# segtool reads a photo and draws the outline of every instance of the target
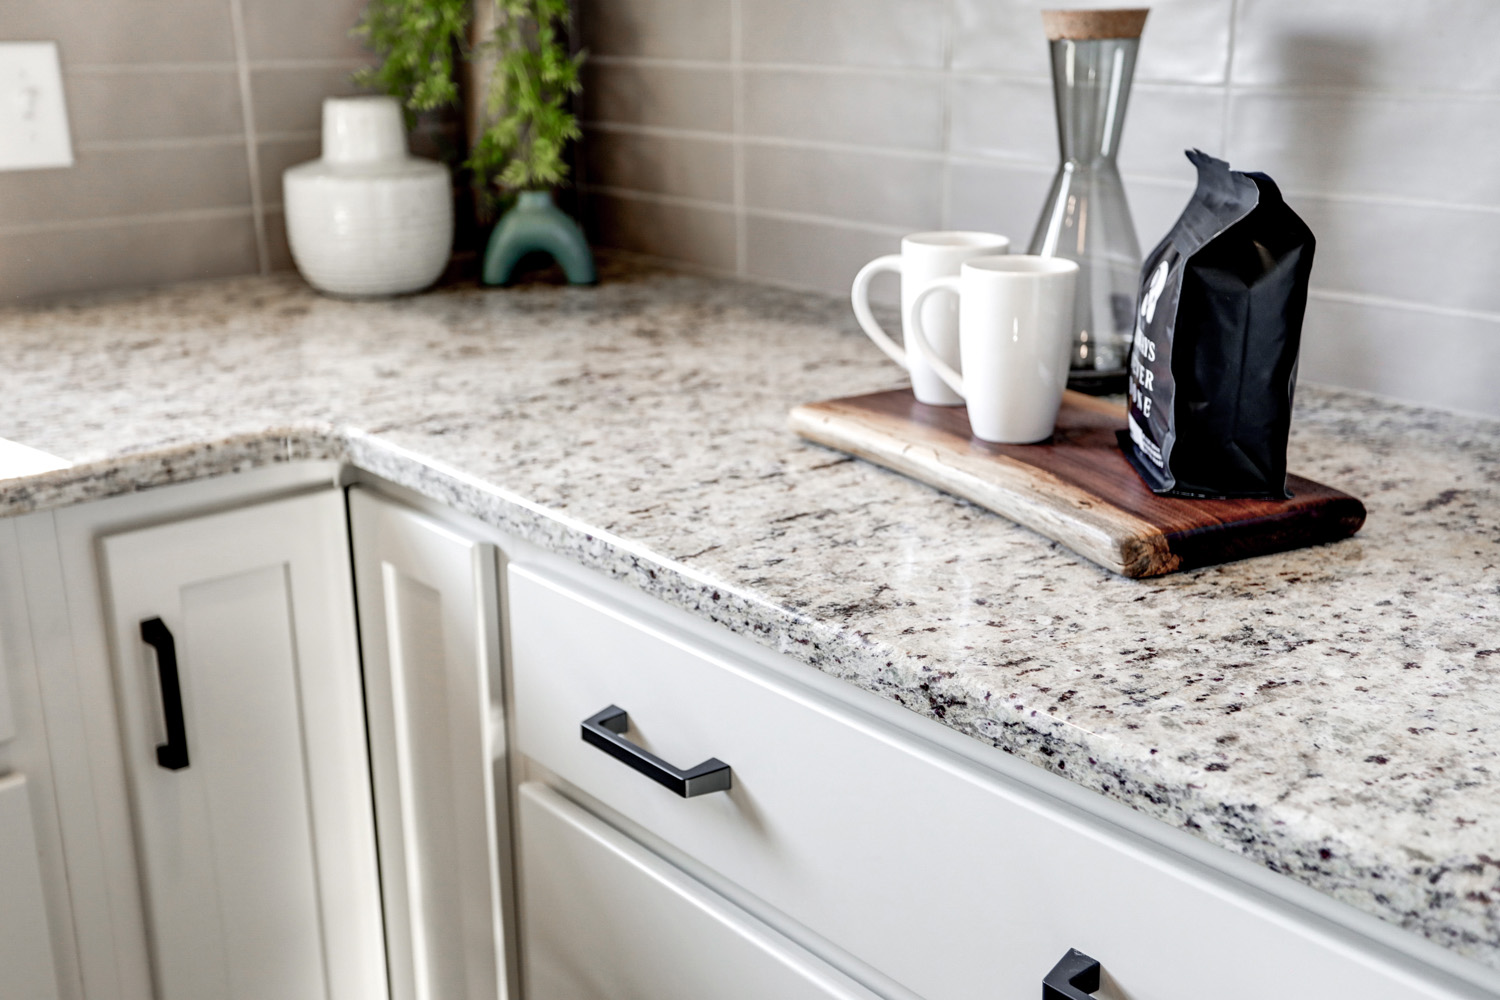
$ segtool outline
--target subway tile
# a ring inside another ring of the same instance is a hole
[[[747,70],[744,79],[744,128],[748,135],[936,151],[942,148],[943,84],[939,77],[856,73],[834,74],[787,70]]]
[[[1500,417],[1500,393],[1495,376],[1500,370],[1500,322],[1389,306],[1329,300],[1315,295],[1309,300],[1300,357],[1299,379],[1369,391],[1412,402]]]
[[[1196,148],[1222,156],[1224,92],[1219,88],[1147,86],[1136,89],[1127,108],[1118,161],[1122,172],[1153,175],[1164,179],[1195,183],[1196,172],[1183,153],[1188,149]]]
[[[282,176],[286,169],[295,165],[319,158],[321,154],[321,137],[316,135],[297,137],[290,137],[263,141],[258,144],[258,162],[262,200],[264,204],[274,205],[284,203]]]
[[[1495,41],[1500,37],[1500,5],[1490,0],[1330,0],[1241,0],[1235,28],[1234,83],[1253,85],[1338,87],[1362,89],[1413,89],[1500,92],[1500,62],[1494,58]]]
[[[75,145],[101,141],[192,138],[244,135],[240,90],[236,71],[231,67],[220,70],[148,71],[69,74],[64,85]]]
[[[742,6],[742,54],[747,62],[789,64],[942,69],[945,56],[945,0],[755,0]]]
[[[1042,168],[1004,164],[956,163],[950,167],[947,219],[946,227],[954,229],[998,232],[1011,238],[1013,252],[1025,252],[1049,190],[1053,172]]]
[[[1154,178],[1137,178],[1127,174],[1123,179],[1127,197],[1143,257],[1148,256],[1176,222],[1194,192],[1195,183],[1177,183]]]
[[[31,171],[0,175],[0,218],[4,225],[50,222],[70,222],[106,217],[250,205],[249,174],[245,147],[244,143],[182,148],[78,150],[74,167],[66,170]]]
[[[953,80],[951,140],[953,151],[1056,167],[1060,154],[1051,87],[1043,81],[989,79],[974,77]],[[1216,153],[1222,146],[1223,94],[1219,89],[1145,85],[1133,92],[1127,108],[1119,159],[1122,170],[1190,181],[1195,175],[1182,150],[1197,147]]]
[[[131,0],[12,0],[0,4],[0,38],[19,40],[57,40],[63,67],[178,62],[233,62],[235,58],[230,7],[228,0]]]
[[[594,241],[601,245],[724,271],[733,271],[736,266],[736,233],[733,213],[728,210],[719,210],[590,192],[586,199],[586,215]]]
[[[632,66],[584,64],[583,118],[588,121],[726,132],[733,130],[733,95],[731,74],[728,70],[658,66]]]
[[[1500,104],[1489,100],[1451,99],[1429,96],[1349,96],[1238,92],[1231,97],[1228,144],[1236,168],[1266,171],[1284,187],[1298,192],[1390,195],[1469,204],[1500,205]]]
[[[307,67],[261,68],[252,69],[251,85],[256,131],[260,134],[321,131],[322,101],[328,97],[353,95],[366,92],[352,82],[353,70],[348,68]]]
[[[0,302],[16,302],[76,292],[134,287],[253,273],[258,269],[254,226],[248,209],[242,214],[186,219],[162,219],[0,236]]]
[[[599,55],[727,61],[731,54],[731,0],[581,0],[578,6],[578,29],[583,45],[588,52]]]
[[[1495,281],[1495,267],[1500,258],[1500,213],[1466,209],[1294,196],[1289,200],[1317,237],[1312,281],[1315,287],[1393,298],[1427,305],[1500,314],[1500,282]]]
[[[582,145],[586,180],[588,184],[728,203],[734,201],[734,166],[733,145],[727,140],[689,138],[595,130],[588,130]]]
[[[749,207],[821,215],[864,223],[904,227],[914,230],[936,229],[941,225],[942,165],[940,161],[867,153],[750,145],[745,151],[745,180],[746,202]]]
[[[1001,4],[990,0],[955,0],[953,63],[955,70],[1026,76],[1050,76],[1049,46],[1042,29],[1040,10],[1065,7],[1141,6],[1131,0],[1101,3],[1084,0],[1010,0]],[[1141,41],[1135,78],[1144,81],[1213,84],[1225,81],[1230,47],[1231,0],[1158,0],[1152,4]]]
[[[1055,168],[1059,159],[1058,137],[1050,85],[1043,81],[1027,81],[959,78],[952,81],[951,122],[951,147],[954,152],[972,155],[976,154]]]
[[[241,4],[247,53],[251,61],[270,60],[358,58],[369,55],[362,41],[351,34],[366,6],[366,0],[319,0],[315,4],[303,0],[240,0]]]
[[[881,255],[900,252],[900,237],[826,223],[769,218],[752,214],[747,219],[747,268],[750,276],[790,286],[810,289],[841,297],[847,297],[855,274],[865,263]],[[894,281],[879,281],[872,288],[872,301],[889,306],[899,303],[899,284]]]
[[[278,209],[264,212],[264,229],[267,247],[269,268],[273,271],[284,271],[295,270],[295,264],[290,250],[284,213]]]

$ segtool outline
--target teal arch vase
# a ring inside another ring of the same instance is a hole
[[[550,255],[562,269],[571,285],[588,285],[598,282],[592,254],[580,226],[554,204],[551,192],[529,191],[520,194],[517,202],[501,219],[491,234],[484,259],[482,279],[486,285],[505,285],[512,282],[517,264],[529,253],[542,252]]]

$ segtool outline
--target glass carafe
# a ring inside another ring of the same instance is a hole
[[[1029,253],[1070,258],[1080,265],[1075,298],[1074,338],[1068,387],[1094,393],[1123,392],[1141,253],[1116,162],[1145,11],[1046,11],[1043,19],[1049,35],[1061,161],[1029,247]],[[1097,37],[1100,33],[1127,34],[1131,37]]]

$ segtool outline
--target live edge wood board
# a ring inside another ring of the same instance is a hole
[[[964,408],[925,406],[904,389],[801,405],[790,411],[791,429],[806,439],[861,457],[983,506],[1064,545],[1101,566],[1128,577],[1143,578],[1342,539],[1356,533],[1365,520],[1365,506],[1355,497],[1293,474],[1288,477],[1291,500],[1193,499],[1157,496],[1144,485],[1121,452],[1114,433],[1125,425],[1123,407],[1074,392],[1066,392],[1053,438],[1036,445],[994,445],[972,437]]]

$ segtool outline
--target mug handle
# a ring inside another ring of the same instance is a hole
[[[939,292],[950,292],[956,295],[961,295],[961,280],[959,276],[946,276],[933,279],[921,289],[913,300],[910,312],[906,318],[906,326],[910,333],[909,342],[940,378],[960,397],[967,399],[962,376],[948,364],[932,349],[922,324],[923,306],[928,298]]]
[[[881,272],[901,273],[902,256],[898,254],[881,256],[869,262],[856,274],[851,291],[851,301],[856,318],[862,329],[883,352],[904,369],[909,369],[906,353],[883,329],[876,320],[869,304],[869,289],[872,279]]]

